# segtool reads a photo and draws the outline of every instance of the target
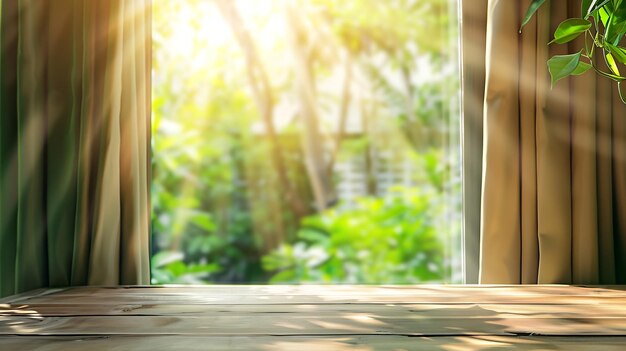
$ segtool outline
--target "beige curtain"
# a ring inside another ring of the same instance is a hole
[[[483,104],[478,108],[470,104],[477,99],[470,94],[465,103],[466,115],[481,110],[483,117],[482,184],[480,236],[480,282],[515,284],[553,283],[602,284],[626,283],[626,106],[621,103],[615,84],[590,72],[580,77],[562,80],[551,90],[546,61],[551,55],[570,53],[583,47],[584,42],[579,41],[564,45],[547,45],[557,25],[566,18],[580,15],[580,0],[554,1],[547,3],[519,35],[520,22],[530,1],[493,0],[472,2],[466,0],[463,7],[474,6],[485,11],[465,18],[464,26],[483,29],[485,52],[464,57],[464,72],[481,72],[480,62],[484,64],[484,82],[473,80],[474,86],[464,85],[480,92]]]
[[[141,284],[149,283],[149,200],[150,22],[150,0],[3,0],[2,4],[0,74],[0,296],[47,286]]]

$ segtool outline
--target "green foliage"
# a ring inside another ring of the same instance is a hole
[[[524,18],[522,22],[522,27],[526,25],[531,19],[532,17],[540,7],[547,0],[533,0],[530,5]]]
[[[442,207],[433,206],[435,194],[426,192],[418,188],[395,187],[385,198],[367,197],[358,199],[353,207],[339,206],[303,220],[302,227],[298,233],[298,241],[292,244],[285,244],[271,254],[263,258],[264,269],[277,272],[271,279],[271,283],[298,282],[351,283],[414,283],[443,281],[446,270],[444,266],[443,245],[437,230],[441,223],[436,223],[442,213]]]
[[[421,52],[434,55],[445,54],[454,54],[447,50],[446,32],[442,30],[433,30],[433,28],[442,28],[448,26],[450,19],[448,15],[449,5],[448,0],[430,0],[426,1],[398,0],[375,1],[369,0],[311,0],[311,4],[331,23],[332,29],[345,47],[355,53],[364,52],[383,52],[396,58],[397,62],[409,60],[415,56],[410,51],[415,49],[415,45]]]
[[[575,54],[563,55],[556,55],[548,60],[548,66],[552,79],[552,85],[554,85],[557,81],[566,77],[574,73],[574,71],[578,68],[580,64],[586,64],[580,61],[581,56],[581,52]]]
[[[255,143],[249,127],[254,123],[254,100],[244,88],[246,76],[243,70],[243,60],[235,54],[232,45],[213,45],[214,51],[201,50],[206,46],[207,34],[203,17],[194,15],[189,12],[211,13],[214,5],[209,2],[189,0],[161,2],[154,9],[154,29],[153,140],[152,224],[155,259],[162,253],[174,252],[181,256],[177,261],[164,265],[153,262],[153,279],[160,283],[221,281],[232,282],[262,279],[259,264],[258,244],[253,235],[253,224],[248,208],[248,188],[244,182],[246,170],[251,160],[264,157],[264,144],[249,147]],[[265,174],[259,181],[267,180]]]
[[[332,154],[341,160],[372,154],[374,149],[392,153],[396,161],[406,157],[424,170],[414,189],[394,190],[388,198],[367,197],[352,205],[343,204],[317,216],[313,210],[313,184],[307,173],[302,138],[305,132],[297,100],[296,64],[289,40],[284,1],[233,1],[243,24],[249,31],[254,51],[246,51],[236,39],[230,23],[213,1],[187,0],[155,2],[153,14],[153,155],[152,212],[153,242],[152,270],[154,283],[217,283],[266,282],[278,268],[261,264],[262,257],[268,263],[278,246],[291,251],[293,259],[314,261],[321,246],[311,247],[320,231],[337,229],[320,225],[311,230],[316,218],[351,217],[350,212],[368,228],[373,239],[362,243],[372,245],[375,239],[382,240],[385,231],[394,231],[388,241],[397,241],[397,247],[387,253],[380,249],[375,253],[380,261],[376,272],[331,277],[335,281],[354,278],[354,282],[406,282],[441,280],[444,263],[433,223],[440,223],[443,198],[448,183],[442,172],[450,171],[442,155],[448,139],[455,134],[447,129],[448,117],[455,114],[453,98],[458,85],[454,51],[445,30],[431,30],[448,25],[447,0],[403,0],[377,1],[297,0],[298,18],[304,28],[300,37],[306,44],[306,65],[310,67],[318,121],[325,157]],[[286,172],[280,173],[273,160],[273,147],[262,112],[269,106]],[[334,118],[345,101],[351,125],[368,125],[368,129],[343,131],[345,138],[339,140]],[[261,70],[266,71],[270,101],[263,101],[258,84]],[[347,94],[343,94],[338,83],[347,67],[354,72]],[[302,199],[306,213],[299,215],[290,201],[295,196]],[[293,194],[287,194],[278,174],[285,174],[294,187]],[[328,168],[323,175],[338,183],[341,179]],[[347,242],[360,236],[346,236],[339,251],[346,251]],[[377,218],[387,223],[377,223],[367,214],[378,209]],[[439,150],[427,155],[420,154],[430,149]],[[382,272],[398,271],[388,278]],[[404,216],[412,219],[400,224]],[[420,75],[429,78],[419,82]]]
[[[563,44],[573,40],[583,33],[590,29],[593,24],[587,20],[579,18],[573,18],[564,21],[560,23],[556,30],[554,34],[554,39],[549,43],[554,43]]]
[[[454,225],[455,220],[449,216],[460,209],[460,199],[456,204],[456,209],[451,209],[445,198],[446,193],[460,191],[460,179],[449,179],[451,164],[444,159],[441,151],[432,150],[417,156],[420,167],[420,187],[395,186],[383,197],[366,196],[356,199],[354,203],[342,203],[319,214],[304,218],[294,243],[286,243],[262,259],[264,269],[274,273],[269,282],[276,283],[310,282],[319,283],[376,283],[391,284],[453,281],[450,270],[450,261],[445,252],[447,233],[454,232],[453,236],[461,232]]]
[[[552,79],[552,84],[563,78],[573,75],[580,75],[591,69],[601,76],[608,78],[617,82],[617,87],[621,100],[626,104],[626,98],[623,94],[621,84],[626,78],[620,71],[620,65],[626,64],[626,48],[624,48],[623,39],[626,32],[626,3],[622,0],[582,0],[580,17],[567,19],[560,23],[554,34],[554,38],[550,43],[565,44],[581,36],[585,36],[585,42],[591,42],[591,45],[586,45],[577,53],[566,55],[558,55],[551,58],[548,62],[548,66]],[[522,26],[527,24],[545,0],[534,0],[529,7],[523,21]],[[601,57],[608,68],[608,71],[598,65],[597,56]],[[597,50],[601,51],[601,55],[596,54]]]
[[[183,261],[184,256],[181,252],[162,251],[153,256],[151,260],[152,270],[152,284],[202,284],[212,273],[222,270],[218,264],[192,264],[188,265]]]

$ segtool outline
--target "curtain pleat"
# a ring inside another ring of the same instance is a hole
[[[517,21],[511,21],[518,13],[518,3],[513,1],[490,1],[488,7],[488,22],[487,26],[485,99],[484,114],[489,117],[485,119],[484,141],[485,145],[483,163],[483,186],[482,213],[497,212],[504,206],[508,211],[499,211],[497,219],[483,214],[481,228],[481,268],[487,266],[492,269],[488,273],[513,281],[520,281],[520,167],[518,158],[519,132],[519,119],[517,118],[519,109],[518,77],[514,73],[519,64],[518,50]],[[485,280],[485,273],[484,269],[481,273],[481,280]],[[499,57],[506,52],[507,58]],[[495,144],[499,147],[489,147]]]
[[[483,110],[484,101],[485,71],[485,58],[487,6],[488,0],[474,0],[470,1],[461,1],[461,13],[462,21],[461,42],[463,62],[461,73],[462,95],[462,148],[463,208],[464,218],[463,229],[464,263],[464,282],[473,284],[478,283],[479,269],[480,244],[482,175]]]
[[[523,36],[518,35],[517,39],[521,48],[519,66],[521,71],[534,73],[519,76],[519,149],[520,181],[520,255],[521,265],[519,281],[523,283],[531,283],[537,280],[539,258],[537,228],[537,146],[535,142],[537,124],[535,116],[538,112],[537,107],[538,91],[535,85],[535,77],[545,66],[534,49],[542,38],[538,38],[538,32],[536,27],[529,26],[524,32]]]
[[[48,24],[46,30],[48,34],[48,52],[43,58],[49,68],[46,89],[51,94],[47,100],[47,124],[46,171],[48,183],[56,186],[48,188],[46,205],[47,213],[49,284],[56,286],[69,285],[71,280],[71,268],[73,248],[70,244],[73,240],[76,205],[76,187],[77,157],[76,148],[78,129],[76,107],[77,101],[73,87],[80,82],[75,81],[74,67],[75,23],[71,15],[63,6],[48,6]],[[70,63],[72,68],[70,72],[58,66],[61,62]],[[80,14],[82,9],[76,8],[73,10]]]
[[[615,272],[615,283],[625,284],[626,280],[626,118],[625,111],[617,93],[613,89],[613,106],[614,116],[612,130],[612,147],[614,151],[613,164],[613,182],[614,224],[613,232],[615,233],[614,240],[615,249],[613,251],[615,259],[614,267],[622,267]],[[612,281],[607,278],[606,281]]]
[[[551,87],[546,62],[552,56],[576,51],[584,46],[584,37],[565,45],[547,45],[557,25],[567,18],[579,15],[580,2],[576,0],[554,1],[546,4],[519,34],[520,21],[531,1],[490,0],[487,8],[484,101],[483,182],[482,186],[480,276],[481,283],[558,283],[603,284],[626,283],[626,122],[626,106],[620,101],[613,83],[590,72],[581,76],[562,80]]]
[[[46,105],[47,95],[45,87],[48,82],[43,58],[48,47],[47,38],[47,24],[46,7],[44,2],[32,0],[18,2],[18,23],[17,106],[17,214],[17,241],[15,265],[15,283],[17,291],[24,291],[47,285],[48,279],[46,263],[47,259],[47,242],[45,202],[47,198],[45,190],[46,181],[45,176],[45,136],[47,125]]]
[[[149,144],[149,83],[150,61],[147,53],[150,48],[149,21],[150,0],[32,0],[6,1],[2,2],[0,80],[0,296],[46,286],[144,284],[149,283]]]
[[[17,37],[18,27],[13,24],[17,23],[18,9],[17,2],[2,2],[0,28],[0,46],[2,51],[0,55],[0,172],[0,273],[2,277],[0,281],[0,296],[8,295],[15,292],[15,271],[17,240],[17,155],[18,124],[17,113],[17,50],[18,44]]]

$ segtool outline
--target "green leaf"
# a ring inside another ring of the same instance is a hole
[[[270,283],[278,283],[293,282],[297,277],[296,273],[292,270],[287,270],[280,272],[275,275],[270,279]]]
[[[169,265],[173,263],[182,261],[184,257],[183,253],[179,252],[171,251],[162,251],[153,256],[151,260],[153,267],[161,267]]]
[[[525,16],[521,26],[520,31],[521,33],[521,30],[530,20],[535,13],[539,8],[546,0],[533,0],[528,9]]]
[[[591,64],[581,61],[580,61],[577,66],[575,70],[570,74],[573,75],[580,75],[586,72],[591,69],[592,69],[593,66]]]
[[[598,15],[602,24],[605,28],[609,26],[611,17],[612,17],[612,8],[609,6],[605,6],[598,9]]]
[[[611,70],[615,75],[619,76],[621,75],[619,69],[613,56],[611,53],[607,53],[605,56],[607,65],[608,65]]]
[[[186,273],[206,275],[212,273],[218,272],[223,269],[222,268],[219,264],[215,263],[210,263],[212,264],[194,264],[187,266],[186,271]]]
[[[619,1],[614,5],[614,9],[610,18],[610,22],[606,29],[605,34],[606,41],[614,45],[617,45],[623,37],[626,31],[626,6],[622,5],[623,2]]]
[[[194,211],[190,219],[193,224],[207,232],[212,232],[216,229],[216,225],[212,218],[210,213],[203,212],[199,211]]]
[[[550,43],[557,42],[555,43],[561,44],[566,43],[573,40],[592,26],[592,23],[587,20],[578,18],[572,18],[564,21],[560,23],[556,30],[554,34],[554,39]]]
[[[582,51],[574,54],[562,55],[556,55],[548,60],[548,67],[551,77],[551,86],[553,86],[557,81],[570,75],[576,70],[580,61]]]
[[[588,16],[589,9],[591,5],[594,0],[583,0],[581,6],[581,18],[585,18],[586,19],[589,15]]]
[[[606,42],[605,47],[609,49],[614,58],[619,62],[626,64],[626,48],[615,46],[611,44],[607,43]]]
[[[303,228],[297,233],[298,237],[302,239],[311,243],[320,244],[325,246],[329,243],[330,239],[328,235],[317,230],[312,229],[308,228]]]
[[[610,0],[583,0],[582,5],[582,13],[584,14],[583,18],[587,18],[600,8],[607,4]]]
[[[171,263],[166,266],[166,269],[175,277],[185,274],[187,267],[184,262],[180,261],[176,261]]]

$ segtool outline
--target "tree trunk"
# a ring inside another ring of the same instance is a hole
[[[345,65],[345,74],[342,89],[342,93],[341,102],[338,119],[339,120],[337,133],[335,137],[335,143],[326,171],[327,177],[332,178],[335,163],[341,148],[341,146],[346,134],[348,114],[352,95],[351,97],[352,69],[352,61],[350,52],[347,50]]]
[[[367,194],[370,196],[377,196],[378,190],[378,181],[373,158],[375,157],[374,151],[371,145],[370,124],[370,118],[371,112],[365,101],[361,101],[361,113],[363,129],[363,134],[367,139],[367,146],[365,152],[365,161],[366,183]]]
[[[336,197],[331,180],[327,175],[324,157],[323,139],[319,127],[319,123],[314,75],[307,50],[309,46],[307,33],[300,23],[295,10],[292,6],[287,5],[286,15],[289,26],[289,37],[294,59],[296,84],[300,105],[300,115],[303,121],[302,140],[307,172],[312,187],[317,211],[321,212],[336,201]]]
[[[245,56],[248,77],[251,88],[264,124],[267,135],[269,139],[271,151],[271,160],[275,170],[279,184],[277,188],[282,188],[288,203],[298,219],[303,217],[309,213],[308,206],[303,202],[289,178],[278,135],[274,126],[273,116],[274,106],[271,86],[264,67],[259,58],[256,47],[249,32],[245,28],[243,21],[234,4],[231,0],[215,0],[218,7],[224,17],[230,25],[233,32]]]

